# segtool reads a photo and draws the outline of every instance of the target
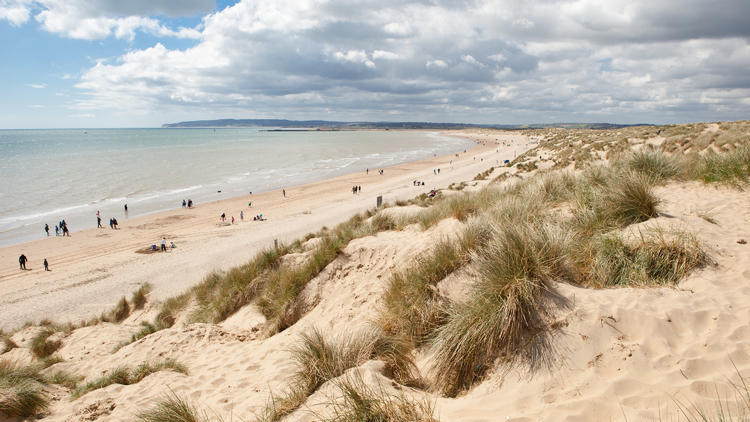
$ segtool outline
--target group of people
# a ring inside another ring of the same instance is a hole
[[[55,236],[59,236],[61,230],[63,236],[70,236],[70,233],[67,224],[63,218],[55,227]],[[50,232],[49,225],[45,223],[44,230],[47,236],[49,236]]]
[[[414,180],[413,182],[413,186],[423,186],[425,185],[424,181],[422,181]]]
[[[110,218],[109,223],[110,228],[113,229],[118,229],[118,223],[117,219],[113,217],[114,218]],[[97,224],[97,228],[103,228],[101,221],[100,211],[98,209],[96,213]]]
[[[27,261],[28,263],[28,258],[22,253],[19,257],[19,261],[20,269],[23,270],[28,270],[26,266]],[[44,258],[43,261],[43,266],[45,271],[50,271],[48,262],[46,258]]]
[[[352,192],[353,194],[357,194],[361,192],[361,186],[356,185],[352,187]]]
[[[433,169],[433,174],[435,175],[439,175],[440,173],[440,168],[436,168],[438,169]]]
[[[184,198],[182,202],[182,207],[185,208],[192,208],[193,204],[193,201],[190,199],[187,200],[187,202]]]

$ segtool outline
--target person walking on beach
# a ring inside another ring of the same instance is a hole
[[[127,215],[128,211],[128,207],[126,202],[124,205],[124,211]]]
[[[222,213],[220,217],[221,221],[224,222],[225,222],[225,213]]]
[[[46,258],[44,258],[43,262],[44,270],[46,271],[50,271],[48,267],[48,262]]]
[[[63,236],[70,236],[69,230],[66,223],[65,223],[63,219],[63,227],[62,225]]]
[[[240,212],[240,220],[243,221],[244,221],[244,214],[242,210]]]
[[[26,270],[27,269],[26,267],[27,257],[23,254],[21,254],[19,258],[20,269],[22,270]]]
[[[184,198],[182,202],[182,207],[185,208],[186,206],[186,201]]]
[[[161,250],[162,252],[166,252],[167,248],[166,247],[166,240],[164,236],[161,241]]]
[[[48,224],[45,224],[44,229],[46,233],[47,236],[49,236],[49,228]]]
[[[56,224],[55,229],[56,236],[59,236],[59,228]]]
[[[97,228],[103,228],[103,226],[101,224],[101,218],[98,214],[97,217]]]
[[[285,189],[282,189],[283,197],[287,196],[286,195]]]
[[[231,216],[231,224],[234,224],[235,220],[234,216]]]

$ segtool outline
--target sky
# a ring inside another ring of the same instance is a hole
[[[475,0],[376,0],[0,0],[0,128],[131,127],[156,127],[169,122],[224,118],[274,118],[352,121],[416,121],[509,124],[568,122],[665,123],[750,119],[750,0]]]

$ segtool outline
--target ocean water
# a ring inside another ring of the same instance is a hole
[[[427,132],[383,131],[315,131],[285,132],[256,128],[228,128],[206,129],[149,129],[0,130],[0,246],[44,237],[43,224],[48,223],[53,236],[56,223],[64,219],[72,231],[96,226],[95,212],[100,210],[105,227],[112,216],[121,222],[126,218],[122,205],[128,203],[128,218],[180,207],[183,199],[191,198],[195,204],[301,184],[344,174],[388,166],[466,149],[472,143],[464,139],[446,137]]]

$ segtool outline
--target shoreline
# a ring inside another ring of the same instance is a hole
[[[367,175],[362,171],[286,188],[286,197],[277,189],[256,194],[222,199],[200,204],[191,209],[179,208],[122,220],[119,230],[90,228],[73,232],[71,238],[53,237],[0,247],[0,329],[16,328],[28,320],[35,321],[46,318],[62,321],[79,320],[93,316],[110,307],[124,295],[129,295],[146,281],[153,285],[152,298],[163,299],[176,295],[198,282],[213,270],[224,270],[247,261],[258,251],[273,244],[274,239],[284,242],[292,241],[318,229],[340,223],[354,214],[376,206],[376,196],[382,195],[385,203],[411,198],[434,188],[443,188],[454,182],[470,180],[478,173],[531,147],[532,141],[523,135],[493,132],[492,139],[477,133],[458,131],[441,131],[440,135],[472,139],[477,144],[463,152],[385,167],[382,177],[375,169]],[[178,247],[165,253],[141,254],[134,252],[158,243],[163,236]],[[29,258],[28,271],[18,270],[18,257],[22,252]],[[234,216],[237,224],[220,224],[218,216],[226,212],[228,222]],[[41,265],[42,258],[48,258],[51,271],[45,273]],[[263,214],[269,221],[253,222],[252,215]],[[362,185],[362,194],[352,195],[352,185]],[[414,187],[409,180],[425,180],[425,186]],[[433,175],[433,168],[442,168],[441,175]],[[239,219],[241,209],[245,216],[244,222]],[[500,137],[504,142],[495,144]]]
[[[94,189],[105,189],[101,195],[81,191],[73,198],[58,198],[62,201],[45,202],[33,201],[30,207],[9,206],[10,211],[1,217],[2,235],[0,239],[0,247],[19,245],[46,238],[42,229],[47,222],[53,235],[55,222],[65,218],[72,233],[96,227],[95,212],[100,209],[105,226],[108,218],[115,217],[120,221],[172,210],[179,209],[181,201],[190,197],[197,204],[236,198],[252,192],[256,194],[284,188],[303,185],[355,173],[361,169],[396,165],[434,157],[433,153],[446,154],[472,147],[470,140],[447,136],[441,140],[440,132],[429,130],[393,131],[396,137],[402,138],[403,142],[385,142],[390,145],[384,150],[365,146],[361,155],[349,151],[318,156],[305,161],[294,160],[290,163],[278,163],[278,167],[269,165],[232,167],[231,171],[215,171],[205,168],[200,169],[203,178],[190,177],[174,180],[165,184],[157,183],[151,186],[148,181],[140,180],[133,185],[129,183],[121,184],[111,191],[106,192],[106,186],[98,185]],[[32,198],[44,198],[46,194],[36,191]],[[118,180],[127,180],[132,176],[124,174]],[[122,210],[126,202],[129,208],[129,214]],[[384,131],[361,130],[357,132],[377,132],[388,133]],[[310,139],[312,146],[317,136],[313,134]],[[377,152],[378,159],[371,156],[371,152]],[[408,139],[413,139],[416,143],[412,146]],[[256,139],[253,131],[250,139]],[[339,136],[331,139],[346,139]]]

